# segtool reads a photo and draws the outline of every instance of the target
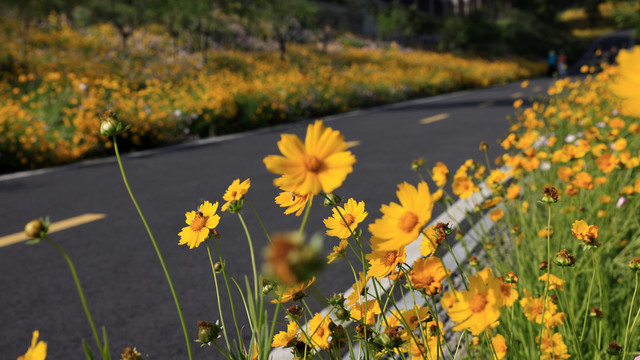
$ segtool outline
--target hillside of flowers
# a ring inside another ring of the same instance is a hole
[[[205,63],[201,55],[176,49],[168,34],[162,27],[149,25],[134,32],[127,49],[123,51],[117,30],[106,23],[75,29],[64,16],[51,15],[47,20],[32,24],[27,32],[18,19],[4,15],[0,20],[0,30],[5,36],[0,52],[0,129],[3,135],[0,145],[0,172],[56,165],[109,153],[113,142],[99,137],[95,130],[98,114],[109,108],[116,109],[119,116],[128,120],[132,127],[121,139],[123,150],[134,150],[201,137],[242,131],[283,122],[466,88],[489,86],[535,75],[544,70],[538,64],[521,61],[490,61],[457,57],[452,55],[401,49],[393,47],[363,49],[341,48],[325,53],[310,45],[292,45],[284,62],[277,52],[216,49],[208,51]]]

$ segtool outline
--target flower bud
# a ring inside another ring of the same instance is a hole
[[[594,317],[601,318],[603,317],[603,313],[602,312],[599,308],[596,307],[592,307],[590,310],[589,315],[590,317]]]
[[[508,283],[512,283],[517,284],[519,281],[519,277],[513,272],[510,271],[505,274],[505,282]]]
[[[336,310],[335,314],[337,319],[341,321],[346,321],[350,319],[350,315],[348,311],[344,308],[340,308]]]
[[[223,271],[224,266],[222,262],[216,262],[214,265],[214,271],[217,273],[219,273]]]
[[[424,158],[419,158],[411,162],[411,169],[414,171],[419,171],[422,166],[424,166],[425,162]]]
[[[203,344],[202,346],[211,344],[211,342],[220,337],[220,333],[222,329],[218,321],[214,324],[203,321],[198,321],[198,325],[199,329],[198,334],[198,339],[195,341]]]
[[[519,226],[518,225],[514,225],[512,228],[511,232],[514,234],[520,234],[521,232],[521,230]]]
[[[118,119],[114,111],[108,109],[100,118],[100,134],[104,136],[115,136],[124,132],[129,129],[131,125],[124,126],[122,122],[118,120]]]
[[[608,346],[606,350],[607,354],[615,356],[620,355],[622,352],[623,348],[614,341],[612,341]]]
[[[469,266],[474,267],[480,266],[479,265],[479,261],[477,257],[475,256],[471,256],[469,259]]]
[[[132,349],[130,347],[126,347],[121,355],[121,359],[124,360],[143,360],[142,354],[138,352],[136,348]]]
[[[552,266],[545,260],[542,260],[538,266],[541,271],[545,271],[548,269],[546,268]]]
[[[486,152],[488,149],[488,144],[484,141],[482,141],[479,146],[479,150],[483,152]]]
[[[42,219],[35,219],[26,224],[24,229],[25,235],[31,238],[40,239],[45,237],[48,231],[48,227]]]
[[[545,185],[543,188],[543,196],[541,200],[540,201],[544,203],[551,204],[557,202],[559,198],[559,194],[557,189],[554,187],[550,185]]]
[[[575,263],[575,258],[564,249],[563,248],[560,252],[556,253],[554,261],[555,264],[559,266],[573,266]]]
[[[300,306],[296,305],[291,305],[287,310],[287,316],[291,321],[299,319],[302,315],[303,310]]]
[[[334,193],[329,193],[331,194],[326,194],[326,196],[324,200],[324,206],[328,207],[332,207],[337,205],[341,203],[342,200],[341,197],[340,197]]]
[[[486,250],[489,250],[494,249],[497,245],[495,243],[491,242],[486,242],[483,247],[485,251]]]
[[[338,293],[340,294],[334,294],[329,300],[329,302],[333,307],[340,308],[344,307],[345,298],[343,293]]]
[[[636,271],[640,270],[640,258],[636,257],[634,257],[628,264],[629,268],[633,271],[638,272]]]

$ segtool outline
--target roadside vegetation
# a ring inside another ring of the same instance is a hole
[[[394,355],[407,359],[571,359],[600,359],[615,355],[627,360],[640,354],[640,342],[637,330],[640,308],[638,296],[640,261],[640,140],[640,99],[636,90],[639,82],[640,46],[631,51],[621,50],[617,66],[602,65],[600,74],[585,66],[583,80],[560,79],[546,91],[548,95],[523,106],[522,98],[515,101],[510,131],[499,143],[508,152],[491,162],[464,161],[454,172],[441,162],[428,163],[418,158],[409,165],[417,175],[395,188],[398,201],[387,204],[367,204],[340,192],[341,183],[352,171],[358,155],[348,150],[344,137],[318,120],[308,126],[304,141],[293,134],[283,134],[277,144],[280,154],[265,155],[263,161],[281,192],[275,200],[287,216],[299,216],[301,226],[290,233],[249,233],[245,221],[262,221],[251,202],[251,179],[236,179],[223,194],[214,195],[195,209],[186,209],[186,226],[175,233],[185,251],[207,251],[214,282],[218,307],[213,306],[201,316],[212,320],[191,324],[182,323],[189,359],[193,358],[192,341],[212,346],[199,351],[219,351],[226,359],[268,359],[274,348],[283,348],[297,358],[312,359],[328,358],[379,359]],[[329,305],[322,313],[311,311],[305,298],[321,267],[339,261],[348,262],[354,283],[349,292],[323,296]],[[237,278],[225,269],[225,235],[215,230],[221,221],[234,221],[232,213],[243,225],[249,245],[253,275]],[[70,258],[47,234],[48,220],[38,218],[24,228],[34,242],[48,242],[68,260],[96,343],[83,342],[87,359],[112,359],[106,329],[100,335],[93,321]],[[118,142],[131,127],[109,110],[101,117],[100,134],[111,139],[129,195],[137,206],[119,157]],[[332,254],[321,254],[321,234],[305,239],[307,220],[311,211],[324,211],[327,241],[335,242]],[[435,206],[451,210],[455,198],[469,209],[447,223],[433,221],[432,212]],[[35,331],[26,359],[43,360],[46,347]],[[219,304],[240,297],[245,308],[223,312]],[[143,359],[140,351],[126,347],[122,359]],[[169,275],[165,270],[181,320],[183,312]],[[162,254],[151,231],[147,228],[163,268]],[[261,251],[253,248],[257,238],[269,245]],[[246,322],[251,335],[248,339],[239,324]],[[464,247],[464,261],[452,247]],[[478,150],[486,154],[489,145],[483,141]],[[258,253],[263,253],[263,268],[259,268]]]

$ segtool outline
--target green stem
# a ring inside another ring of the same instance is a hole
[[[43,238],[52,245],[66,260],[72,275],[84,310],[93,333],[94,339],[98,348],[102,358],[104,358],[104,349],[102,345],[96,328],[88,307],[84,293],[74,265],[71,259],[65,251],[55,242],[48,237]]]
[[[224,320],[223,313],[221,307],[219,288],[217,277],[214,264],[212,258],[210,249],[209,244],[207,240],[205,240],[205,243],[207,250],[214,278],[215,287],[216,291],[217,304],[220,318],[221,322],[226,345],[228,350],[231,350],[230,345],[228,339],[228,334],[226,329],[226,325]]]
[[[255,257],[252,241],[250,234],[242,216],[239,212],[238,216],[245,232],[248,241],[250,252],[253,273],[254,281],[254,296],[255,302],[257,302],[258,296],[258,277],[257,273]]]
[[[583,322],[583,325],[580,338],[581,343],[584,339],[584,335],[586,327],[586,323],[588,318],[590,301],[592,288],[595,278],[596,272],[596,268],[594,263],[592,278],[589,285],[589,290],[588,290],[586,307],[585,314],[585,318]],[[595,261],[595,258],[592,259]]]
[[[306,206],[305,212],[303,218],[299,231],[299,234],[303,235],[304,229],[305,227],[309,216],[311,204],[313,199],[312,200],[313,195],[308,195],[311,196]]]
[[[136,208],[152,242],[159,260],[163,269],[169,285],[179,315],[185,338],[189,359],[192,360],[193,356],[191,345],[188,332],[181,307],[169,272],[163,258],[162,254],[146,220],[136,200],[128,183],[119,153],[116,136],[113,136],[113,140],[114,148],[121,174],[125,185],[133,203]]]
[[[625,334],[624,341],[623,350],[623,354],[622,359],[626,359],[627,348],[627,344],[629,333],[629,327],[633,310],[634,303],[638,288],[638,274],[639,273],[635,272],[635,286],[629,311],[628,317]]]
[[[230,308],[231,306],[233,320],[238,338],[241,339],[241,333],[239,329],[232,295],[227,276],[227,273],[223,266],[223,277],[227,291],[227,293],[229,298]],[[221,264],[223,260],[220,248],[217,242],[214,237],[214,242]],[[242,294],[241,290],[240,292],[241,296]],[[233,278],[231,279],[235,282]]]
[[[248,199],[245,198],[244,201],[246,201],[252,209],[258,220],[267,238],[270,243],[272,242],[269,234],[261,218],[258,214],[256,209],[255,208]]]

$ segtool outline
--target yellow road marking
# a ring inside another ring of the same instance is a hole
[[[524,96],[525,95],[521,92],[516,92],[512,94],[511,93],[511,98],[520,98]]]
[[[534,92],[538,92],[542,91],[542,87],[540,86],[535,86],[534,88],[533,86],[533,90]]]
[[[354,141],[348,141],[346,142],[347,148],[351,148],[357,146],[361,144],[361,142],[356,140],[352,140]]]
[[[89,213],[56,222],[51,224],[49,228],[49,233],[60,231],[77,226],[102,219],[106,217],[106,214],[93,214]],[[10,245],[30,239],[22,232],[12,234],[0,237],[0,247],[4,247]]]
[[[443,113],[441,114],[440,114],[425,118],[420,120],[419,123],[422,124],[427,124],[442,120],[449,118],[450,115],[447,113]]]
[[[494,101],[485,101],[487,102],[480,103],[478,106],[478,107],[483,108],[491,106],[494,104]]]

